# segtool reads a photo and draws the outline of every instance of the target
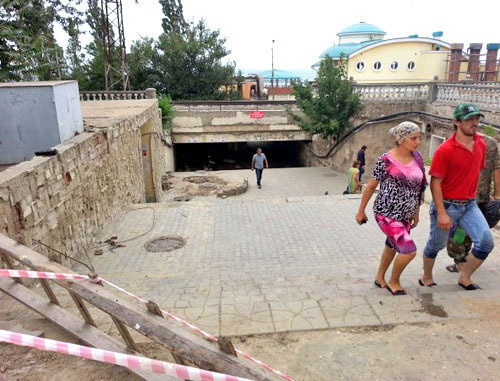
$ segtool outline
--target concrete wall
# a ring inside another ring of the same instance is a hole
[[[79,256],[93,241],[106,222],[128,204],[146,202],[146,190],[141,155],[141,126],[147,124],[152,132],[153,146],[151,160],[155,194],[158,200],[162,200],[161,175],[167,171],[167,148],[161,140],[161,120],[156,100],[135,101],[83,102],[83,108],[87,131],[56,147],[58,155],[50,157],[36,157],[0,172],[0,232],[50,255],[54,254],[37,245],[34,239],[73,256]]]
[[[366,160],[366,172],[370,173],[378,156],[394,147],[394,140],[388,136],[389,129],[400,122],[406,120],[416,123],[422,127],[422,138],[421,145],[419,150],[425,158],[432,156],[432,149],[436,147],[438,139],[434,139],[434,147],[430,147],[434,137],[449,138],[454,132],[452,123],[424,116],[414,116],[392,121],[368,125],[353,135],[336,149],[332,153],[328,158],[319,158],[312,154],[311,150],[319,156],[325,155],[332,146],[332,142],[314,136],[312,142],[302,154],[303,162],[309,166],[327,166],[342,172],[346,172],[356,158],[358,152],[362,145],[367,145]],[[408,111],[424,111],[431,114],[451,118],[455,106],[446,104],[419,102],[414,103],[396,102],[364,102],[364,107],[352,124],[358,125],[363,122],[383,116]],[[500,125],[500,112],[496,111],[482,110],[485,115],[485,121]]]
[[[434,102],[435,103],[427,103],[425,107],[425,111],[429,113],[450,118],[452,118],[453,112],[457,104],[446,104]],[[480,107],[481,111],[485,116],[484,120],[489,123],[492,123],[496,125],[500,126],[500,110],[491,110],[485,109]]]
[[[60,82],[7,83],[0,84],[0,164],[8,164],[17,163],[31,159],[36,151],[46,150],[57,144],[72,138],[77,133],[83,133],[82,115],[79,100],[78,85],[76,81],[62,81]]]
[[[310,140],[310,136],[297,126],[285,109],[285,105],[271,105],[267,104],[243,105],[235,104],[231,105],[204,105],[188,107],[182,106],[176,106],[176,115],[173,120],[174,127],[172,131],[173,142],[178,144],[185,143],[236,142],[277,141]],[[252,117],[256,111],[260,113],[259,118]],[[291,106],[294,112],[298,112],[295,106]]]

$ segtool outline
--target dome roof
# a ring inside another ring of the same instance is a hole
[[[366,41],[359,43],[348,43],[336,45],[331,47],[326,50],[320,55],[320,59],[324,58],[328,55],[330,57],[334,59],[340,58],[341,54],[345,55],[347,59],[347,57],[351,54],[359,49],[369,45],[380,41],[379,39],[377,40],[372,40]]]
[[[355,24],[345,28],[336,35],[340,36],[356,34],[377,34],[384,35],[387,33],[378,27],[364,22],[359,22],[361,23]]]

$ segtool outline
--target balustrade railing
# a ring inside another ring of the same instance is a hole
[[[481,107],[489,109],[500,110],[500,82],[450,83],[427,82],[429,83],[396,83],[374,84],[353,84],[353,92],[361,95],[362,101],[386,101],[391,102],[426,101],[430,103],[435,102],[451,104],[456,104],[460,102],[472,102],[477,104]],[[264,109],[275,110],[285,109],[285,104],[294,108],[295,101],[204,101],[193,102],[175,102],[176,109],[184,111],[198,110],[203,111],[224,111],[247,110],[251,111]],[[128,100],[151,99],[156,98],[156,89],[147,89],[142,91],[86,91],[80,92],[80,101]]]
[[[500,109],[500,87],[490,86],[483,86],[479,84],[469,85],[445,84],[437,84],[436,87],[437,94],[436,95],[436,101],[442,103],[456,104],[462,102],[471,102],[488,109]]]
[[[96,101],[119,100],[133,100],[148,99],[152,99],[156,98],[156,89],[145,89],[147,90],[135,91],[84,91],[80,92],[80,101]]]
[[[362,100],[377,101],[403,101],[426,100],[428,99],[429,91],[429,83],[406,83],[404,84],[398,83],[396,84],[353,84],[353,92],[361,95]]]

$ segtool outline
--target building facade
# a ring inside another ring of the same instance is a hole
[[[488,53],[484,55],[479,54],[482,44],[471,44],[467,53],[463,51],[463,44],[450,44],[440,39],[442,32],[434,32],[432,37],[421,37],[414,35],[407,37],[384,39],[386,33],[381,29],[371,24],[361,23],[349,26],[338,33],[339,43],[325,50],[320,56],[319,61],[312,65],[313,69],[318,69],[323,59],[329,57],[338,62],[342,58],[347,59],[347,66],[348,78],[360,83],[385,83],[389,82],[398,83],[438,81],[447,81],[454,82],[467,80],[482,81],[500,81],[497,58],[498,44],[487,44]]]

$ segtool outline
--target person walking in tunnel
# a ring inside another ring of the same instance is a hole
[[[403,271],[416,255],[416,246],[409,232],[418,225],[419,219],[419,209],[424,199],[423,194],[427,184],[422,156],[417,150],[420,144],[420,127],[414,123],[405,121],[390,129],[389,133],[396,141],[396,147],[379,157],[373,169],[372,177],[368,183],[363,194],[359,209],[355,216],[356,221],[360,225],[369,221],[364,211],[376,188],[380,184],[380,191],[375,200],[373,207],[375,219],[383,233],[387,236],[378,271],[375,277],[375,285],[380,288],[386,288],[394,295],[407,295],[400,282],[400,277]],[[387,283],[385,280],[385,274],[394,259],[391,277]]]
[[[430,234],[424,250],[424,261],[423,276],[418,282],[423,286],[430,286],[435,285],[432,272],[436,257],[439,251],[445,247],[449,236],[449,230],[456,224],[464,229],[471,239],[474,245],[464,264],[459,269],[458,285],[468,291],[480,289],[480,287],[472,282],[471,276],[482,264],[494,247],[494,241],[487,222],[480,210],[475,199],[481,169],[485,168],[486,142],[476,133],[479,125],[480,118],[484,116],[473,103],[460,103],[455,109],[453,115],[453,121],[455,132],[450,138],[440,145],[434,154],[430,170],[431,180],[431,188],[433,199],[430,208]]]
[[[252,172],[255,168],[256,173],[257,185],[260,190],[261,188],[261,181],[264,168],[264,163],[266,168],[269,168],[268,160],[267,159],[261,148],[258,148],[256,152],[253,156],[251,164],[251,168]]]

